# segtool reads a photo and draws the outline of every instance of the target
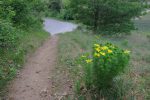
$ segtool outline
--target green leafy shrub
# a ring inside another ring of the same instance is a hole
[[[9,20],[10,21],[16,14],[12,7],[10,5],[12,1],[10,0],[1,0],[0,3],[0,18],[7,20]]]
[[[11,80],[16,74],[16,68],[12,67],[4,67],[0,66],[0,81],[1,79],[0,84],[0,91],[2,87],[3,89],[2,85],[3,87],[5,85],[7,81]]]
[[[126,50],[123,50],[119,48],[118,47],[108,43],[104,45],[102,44],[94,44],[93,51],[92,55],[88,54],[85,55],[87,56],[82,56],[82,65],[84,68],[84,77],[85,84],[87,88],[87,89],[94,88],[95,90],[99,90],[109,88],[111,87],[113,83],[113,79],[117,76],[122,72],[124,71],[124,70],[127,66],[128,65],[130,56],[129,55],[130,51]]]
[[[71,10],[63,9],[62,9],[60,13],[59,13],[57,17],[61,19],[68,20],[73,20],[75,18],[73,18]]]
[[[10,48],[14,47],[18,38],[17,33],[15,28],[13,27],[12,26],[10,23],[3,20],[0,20],[0,48],[3,49]]]
[[[34,26],[36,27],[41,25],[42,27],[41,23],[42,24],[41,20],[45,13],[45,11],[47,8],[48,10],[47,5],[45,1],[37,0],[2,0],[0,3],[0,18],[8,21],[12,23],[14,27],[20,28],[26,30]]]
[[[5,88],[6,85],[9,80],[13,79],[18,69],[19,68],[23,65],[25,58],[26,53],[33,52],[31,51],[36,49],[48,35],[47,33],[42,30],[41,32],[42,27],[42,23],[43,23],[42,19],[45,13],[46,7],[47,7],[46,2],[45,0],[0,0],[0,96],[3,95],[2,89]],[[35,46],[34,48],[30,49],[30,43]]]

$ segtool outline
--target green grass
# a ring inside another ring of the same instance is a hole
[[[88,32],[84,32],[81,30],[77,30],[73,32],[62,34],[58,36],[60,36],[59,45],[58,44],[59,50],[59,58],[58,56],[59,63],[62,67],[62,69],[66,69],[67,71],[69,68],[70,75],[74,80],[78,79],[79,76],[80,78],[80,69],[75,62],[75,58],[79,56],[82,53],[87,51],[91,51],[91,49],[93,45],[93,43],[98,42],[102,43],[106,42],[110,42],[122,48],[127,49],[132,51],[131,57],[131,61],[130,66],[123,75],[118,76],[123,81],[118,82],[120,86],[116,86],[120,88],[117,88],[118,92],[116,92],[117,96],[120,96],[115,98],[114,99],[115,95],[114,94],[110,95],[110,98],[114,97],[113,98],[114,100],[118,98],[124,98],[128,100],[136,100],[134,99],[141,100],[149,100],[150,98],[150,54],[149,49],[150,51],[150,44],[149,46],[150,40],[150,30],[149,31],[150,23],[150,14],[149,14],[145,16],[140,20],[135,22],[138,29],[137,31],[133,31],[132,34],[124,37],[118,37],[102,36],[97,36],[100,37],[98,40],[96,35],[91,34],[93,33]]]
[[[4,95],[6,94],[3,92],[6,92],[5,86],[7,85],[8,81],[12,80],[15,76],[17,72],[21,67],[22,69],[22,67],[26,60],[26,57],[31,55],[39,46],[41,46],[44,41],[49,37],[49,33],[45,32],[44,30],[38,29],[34,29],[34,30],[20,33],[21,35],[20,34],[21,38],[19,42],[18,40],[18,46],[14,48],[16,49],[10,50],[10,49],[3,52],[0,52],[0,73],[2,77],[3,75],[3,77],[0,81],[0,97]]]

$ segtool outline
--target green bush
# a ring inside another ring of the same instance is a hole
[[[17,70],[23,65],[25,58],[26,52],[29,53],[28,51],[32,52],[33,49],[34,51],[36,47],[37,48],[48,35],[47,33],[43,32],[43,29],[41,32],[42,26],[42,19],[45,13],[46,7],[47,7],[46,2],[45,0],[0,0],[0,95],[4,93],[1,90],[5,85],[6,87],[7,82],[12,79],[15,75]],[[31,49],[30,50],[30,45],[34,45],[35,47]]]
[[[16,68],[12,67],[4,67],[0,66],[0,90],[4,87],[1,87],[5,85],[7,81],[11,80],[16,74]]]
[[[36,0],[2,0],[0,3],[0,18],[8,21],[12,23],[13,25],[13,26],[23,29],[27,30],[28,29],[32,27],[33,29],[33,26],[37,26],[36,27],[41,24],[42,24],[41,20],[45,13],[45,10],[47,10],[47,5],[45,1],[38,0],[34,1]]]
[[[18,39],[17,33],[15,28],[11,26],[13,25],[11,24],[10,23],[3,20],[0,20],[0,48],[3,49],[11,48],[15,46],[16,44],[16,42]]]
[[[91,55],[87,54],[86,56],[82,56],[82,65],[84,68],[84,77],[85,84],[88,90],[89,89],[94,87],[95,90],[107,89],[111,87],[113,83],[113,79],[117,76],[122,72],[124,71],[124,70],[127,66],[128,65],[130,56],[129,55],[130,52],[127,50],[123,50],[119,48],[118,47],[108,43],[104,45],[102,44],[95,44],[93,50],[93,54]]]
[[[1,0],[0,3],[0,18],[3,19],[10,21],[11,21],[11,20],[16,14],[12,7],[10,6],[11,2],[11,0]]]
[[[73,17],[71,11],[72,10],[62,9],[60,13],[58,14],[58,18],[66,20],[73,20]]]

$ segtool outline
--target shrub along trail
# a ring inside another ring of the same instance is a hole
[[[51,86],[51,82],[50,78],[52,70],[54,67],[56,62],[57,44],[58,38],[57,36],[53,36],[52,38],[47,41],[46,42],[43,46],[38,49],[28,60],[24,67],[20,73],[11,85],[10,88],[10,92],[8,96],[10,100],[50,100],[52,99],[50,94]]]

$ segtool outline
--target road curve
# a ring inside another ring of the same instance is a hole
[[[50,35],[55,35],[56,34],[68,32],[72,31],[77,28],[77,25],[72,23],[60,21],[53,19],[45,18],[44,21],[44,29],[48,32],[52,34]]]

